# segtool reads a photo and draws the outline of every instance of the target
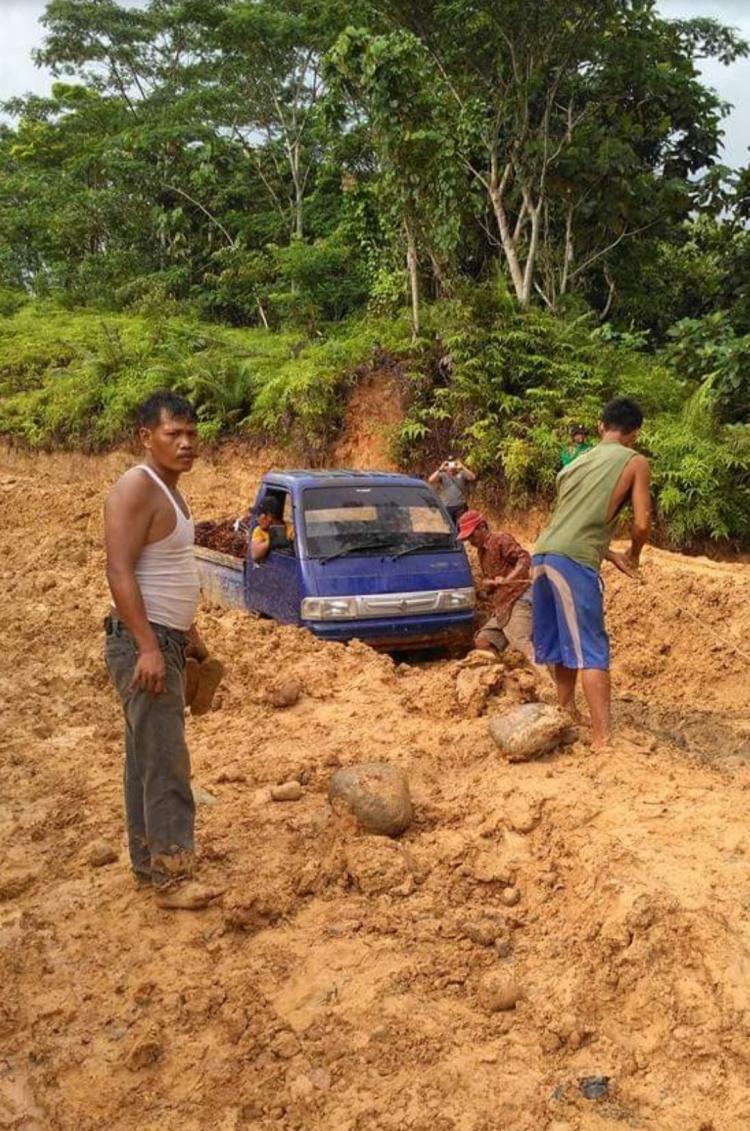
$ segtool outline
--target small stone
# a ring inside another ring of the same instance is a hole
[[[327,1068],[321,1067],[313,1067],[307,1072],[307,1076],[310,1081],[317,1090],[325,1092],[329,1090],[331,1086],[331,1075]]]
[[[519,889],[515,887],[507,887],[500,892],[500,900],[505,906],[510,907],[517,905],[519,903],[521,896]]]
[[[245,783],[247,780],[246,774],[236,769],[228,768],[219,773],[215,779],[216,784],[235,783]]]
[[[558,883],[558,874],[552,871],[551,871],[540,874],[540,881],[546,886],[552,888]]]
[[[293,677],[287,677],[278,680],[269,686],[266,693],[266,697],[271,706],[277,709],[284,709],[294,706],[299,700],[302,693],[302,686],[299,680]]]
[[[302,787],[298,781],[289,781],[282,784],[271,787],[270,796],[273,801],[295,801],[300,799],[303,795],[303,791]]]
[[[528,834],[537,826],[541,818],[541,812],[539,806],[522,798],[517,798],[509,804],[506,814],[507,823],[513,831],[523,834]]]
[[[213,795],[199,785],[193,785],[192,790],[193,798],[196,805],[201,805],[212,806],[218,804],[218,799]]]
[[[481,920],[477,922],[467,923],[464,928],[464,932],[467,938],[478,945],[488,947],[494,944],[498,934],[498,930],[497,925],[490,920]]]
[[[163,1056],[163,1045],[157,1037],[148,1036],[139,1040],[134,1044],[127,1057],[127,1064],[131,1071],[138,1071],[150,1067],[158,1062]]]
[[[576,1051],[581,1047],[584,1041],[584,1035],[582,1031],[576,1028],[567,1035],[566,1043],[569,1049]]]
[[[478,986],[477,995],[481,1007],[490,1013],[513,1010],[521,996],[521,992],[515,980],[502,971],[492,971],[483,977]]]
[[[292,1059],[299,1051],[299,1044],[296,1037],[290,1031],[284,1031],[275,1038],[271,1045],[271,1049],[276,1055],[282,1059]]]
[[[293,1102],[302,1103],[309,1103],[313,1098],[315,1089],[313,1084],[308,1077],[303,1074],[292,1079],[289,1085],[289,1092],[290,1098]]]
[[[562,1042],[559,1035],[550,1030],[543,1035],[541,1043],[543,1051],[546,1053],[551,1054],[558,1051],[562,1046]]]
[[[609,1076],[591,1076],[582,1078],[579,1082],[579,1089],[584,1097],[591,1100],[601,1099],[607,1096],[609,1089]]]
[[[368,833],[387,836],[399,836],[411,823],[413,812],[407,777],[402,770],[388,764],[375,762],[358,764],[340,769],[333,774],[328,791],[329,802],[337,815],[351,814]]]
[[[104,840],[100,840],[91,845],[88,852],[88,861],[91,866],[96,868],[104,866],[114,862],[118,859],[118,853],[114,846]]]
[[[558,708],[539,703],[525,703],[502,715],[492,717],[489,721],[489,733],[503,754],[512,762],[525,761],[550,751],[559,743],[567,727],[567,720]]]

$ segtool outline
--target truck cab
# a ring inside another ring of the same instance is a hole
[[[244,570],[244,603],[249,610],[270,616],[281,623],[304,626],[321,639],[343,641],[358,637],[383,650],[427,648],[469,643],[473,634],[475,595],[469,562],[448,515],[432,489],[422,480],[402,475],[370,472],[297,470],[268,473],[264,476],[250,518],[248,554]],[[270,498],[275,499],[279,517],[293,528],[293,537],[281,539],[282,545],[272,547],[264,561],[254,564],[250,549],[260,507]]]

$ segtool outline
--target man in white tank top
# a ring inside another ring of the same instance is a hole
[[[174,909],[203,908],[220,893],[191,881],[194,858],[194,803],[190,781],[190,760],[185,740],[183,675],[188,644],[203,648],[193,622],[199,598],[199,582],[193,554],[194,526],[189,509],[177,486],[181,475],[192,468],[197,448],[196,412],[190,402],[169,392],[156,393],[138,408],[139,432],[146,453],[144,463],[127,471],[109,492],[104,509],[107,575],[114,605],[106,621],[105,657],[109,673],[122,701],[126,724],[124,787],[130,858],[137,881],[155,886],[158,906]]]

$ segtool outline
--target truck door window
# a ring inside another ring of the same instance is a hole
[[[269,531],[271,542],[271,553],[295,557],[294,531],[291,499],[288,491],[280,488],[270,487],[264,493],[261,503],[273,499],[277,501],[281,520],[278,526],[272,526]]]

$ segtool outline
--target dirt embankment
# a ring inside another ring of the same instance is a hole
[[[102,493],[130,458],[25,457],[0,456],[0,623],[4,657],[0,680],[0,1126],[26,1131],[261,1131],[321,1128],[330,1131],[603,1131],[614,1124],[657,1131],[745,1131],[750,1123],[750,921],[747,892],[750,845],[750,685],[747,662],[718,639],[746,648],[750,623],[750,571],[649,552],[640,589],[613,574],[607,577],[620,709],[632,725],[615,756],[594,756],[579,742],[538,763],[510,766],[499,760],[482,716],[468,717],[456,705],[457,662],[399,666],[361,646],[320,645],[305,632],[203,609],[200,626],[229,671],[214,712],[187,722],[196,784],[209,794],[197,811],[202,876],[227,888],[221,906],[168,919],[131,883],[123,841],[120,790],[122,722],[101,661],[101,619],[106,607],[100,525]],[[334,823],[324,796],[334,767],[371,757],[398,764],[409,774],[417,818],[398,843],[355,835]],[[235,455],[199,466],[186,484],[197,518],[232,514],[251,497],[261,467]],[[522,994],[514,1011],[490,1013],[483,988],[488,973],[512,974]],[[304,691],[296,707],[274,711],[264,693],[281,672],[297,675]],[[293,777],[304,785],[301,801],[271,803],[267,787]],[[510,670],[499,679],[495,708],[523,696],[523,682]],[[91,845],[102,837],[117,847],[118,861],[97,869],[88,862]],[[578,1085],[585,1076],[609,1076],[608,1095],[588,1100]]]

